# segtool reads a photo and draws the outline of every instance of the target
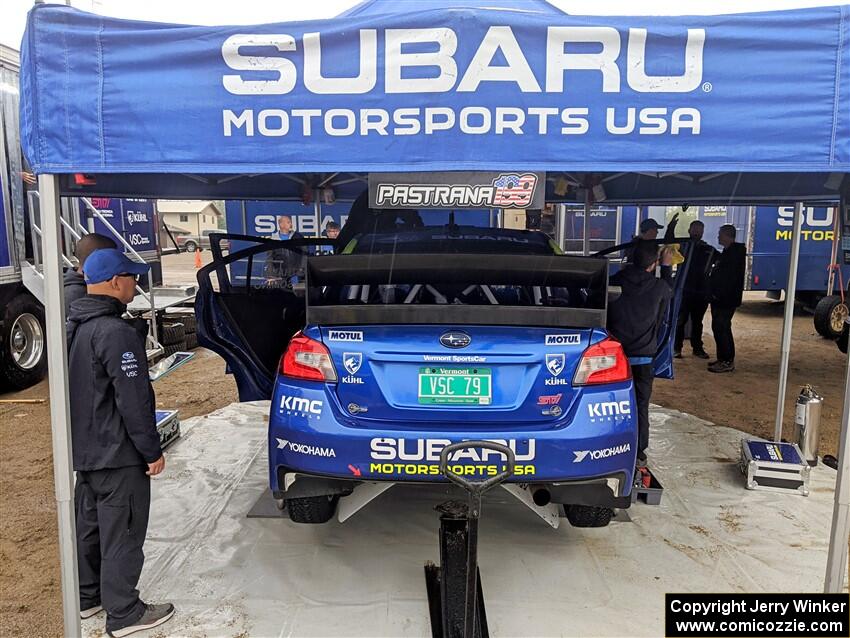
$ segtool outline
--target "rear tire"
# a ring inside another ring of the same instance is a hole
[[[608,508],[582,505],[566,505],[565,507],[567,518],[572,526],[582,528],[593,528],[604,527],[608,525],[613,517],[614,511],[612,508]]]
[[[320,524],[328,522],[334,515],[338,501],[339,495],[324,496],[300,498],[286,499],[286,508],[289,514],[290,520],[296,523],[309,524]]]
[[[840,296],[836,295],[830,295],[822,298],[816,305],[814,315],[814,325],[816,330],[821,336],[831,339],[836,339],[841,335],[844,325],[844,320],[848,315],[848,306],[842,302]]]
[[[2,342],[0,346],[0,374],[10,388],[16,390],[22,390],[39,382],[44,376],[47,370],[46,347],[46,335],[44,310],[40,303],[30,294],[22,294],[13,298],[8,304],[3,315]]]
[[[188,241],[184,244],[185,250],[186,252],[190,253],[194,253],[197,249],[197,244],[193,241]]]

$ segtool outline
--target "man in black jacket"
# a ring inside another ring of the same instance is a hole
[[[155,398],[148,374],[145,346],[137,331],[120,317],[134,296],[137,277],[148,271],[148,265],[133,262],[117,249],[100,249],[90,254],[83,267],[88,294],[72,303],[66,329],[69,347],[69,380],[73,461],[77,476],[75,496],[81,617],[86,618],[107,610],[106,629],[110,636],[118,637],[162,624],[175,613],[171,604],[153,605],[143,603],[136,588],[144,561],[143,546],[147,529],[150,501],[150,477],[161,473],[165,464],[155,423]]]
[[[83,273],[84,264],[89,255],[95,250],[107,248],[117,248],[116,243],[109,237],[96,233],[85,234],[76,244],[74,253],[79,265],[75,270],[70,268],[64,272],[64,286],[66,319],[70,311],[70,306],[72,302],[86,295],[86,284]]]
[[[732,329],[732,319],[735,312],[742,302],[746,263],[746,249],[743,244],[735,242],[736,230],[732,224],[720,226],[718,234],[718,241],[724,249],[711,270],[709,277],[709,288],[712,318],[712,329],[717,347],[717,360],[708,365],[709,371],[716,373],[734,372],[735,347]]]
[[[704,230],[704,223],[695,219],[690,225],[688,230],[692,243],[690,254],[691,261],[684,284],[682,300],[677,325],[674,348],[676,358],[680,358],[684,340],[684,328],[689,319],[691,326],[690,341],[694,356],[707,360],[709,356],[705,351],[703,341],[703,319],[709,304],[708,274],[718,251],[703,240]]]
[[[649,438],[649,419],[648,410],[654,377],[653,360],[658,350],[658,338],[672,294],[671,273],[672,253],[665,249],[662,253],[661,279],[656,278],[655,271],[658,261],[658,248],[653,241],[637,240],[632,255],[632,262],[612,277],[610,284],[621,287],[621,295],[610,304],[608,312],[608,330],[622,345],[631,367],[638,411],[638,465],[646,465],[646,450]]]

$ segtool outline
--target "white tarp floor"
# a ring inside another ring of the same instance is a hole
[[[665,592],[745,592],[822,591],[836,471],[820,465],[812,472],[810,497],[746,490],[737,462],[742,431],[710,425],[690,415],[653,407],[650,464],[665,488],[661,506],[634,505],[622,519],[600,529],[575,529],[564,520],[555,531],[511,495],[498,487],[486,496],[480,532],[479,560],[491,636],[662,636]],[[168,449],[166,473],[153,482],[152,510],[140,589],[145,600],[174,602],[178,614],[152,636],[428,636],[430,631],[423,565],[428,559],[438,563],[438,516],[432,507],[461,493],[448,488],[395,487],[380,496],[343,524],[297,525],[286,519],[248,519],[246,514],[267,486],[266,441],[268,402],[231,405],[212,414],[184,421],[182,438]],[[86,636],[103,636],[103,614],[82,624]]]

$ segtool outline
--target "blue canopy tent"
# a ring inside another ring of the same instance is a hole
[[[566,15],[541,0],[419,0],[412,14],[404,2],[368,0],[332,20],[250,26],[197,27],[116,20],[55,5],[37,5],[30,13],[22,48],[21,117],[24,152],[39,177],[42,204],[55,470],[60,521],[66,634],[79,633],[71,499],[66,356],[57,211],[59,196],[84,194],[184,197],[301,198],[304,190],[327,186],[362,191],[364,174],[376,171],[545,170],[550,201],[590,201],[589,192],[613,202],[737,203],[796,202],[793,254],[798,254],[802,201],[838,201],[850,188],[850,6],[734,15],[657,17],[598,17]],[[845,404],[842,453],[826,588],[841,587],[850,514],[850,468]],[[781,427],[792,305],[787,303],[777,423]],[[796,265],[793,260],[787,293],[793,299]]]

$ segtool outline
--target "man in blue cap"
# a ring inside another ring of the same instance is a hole
[[[145,343],[136,330],[121,318],[134,295],[137,278],[148,271],[148,264],[134,262],[118,249],[98,249],[89,255],[83,266],[88,295],[72,302],[66,328],[69,347],[69,380],[73,460],[77,476],[75,496],[81,617],[86,619],[106,609],[106,630],[110,636],[121,637],[162,624],[175,614],[172,604],[145,604],[136,588],[144,561],[143,546],[146,535],[150,503],[150,478],[163,471],[165,463],[155,422],[155,398],[148,374]]]

